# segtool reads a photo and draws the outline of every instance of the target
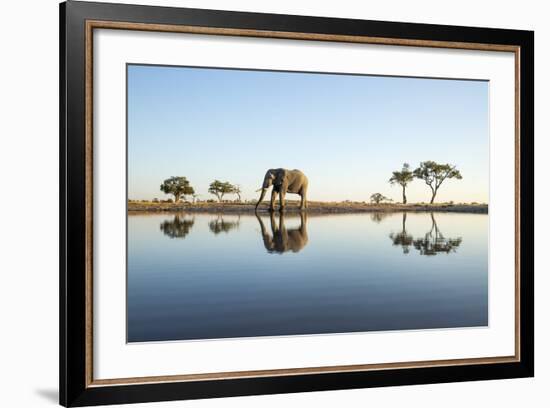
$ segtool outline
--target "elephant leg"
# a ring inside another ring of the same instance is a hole
[[[301,195],[301,202],[300,209],[304,210],[305,209],[307,208],[307,200],[306,196],[307,194],[307,190],[304,188],[302,188]]]
[[[278,192],[274,189],[272,190],[270,206],[270,211],[274,211],[275,209],[275,201],[277,197]]]
[[[280,195],[280,211],[284,211],[285,207],[285,196],[286,192],[283,190],[281,190]]]

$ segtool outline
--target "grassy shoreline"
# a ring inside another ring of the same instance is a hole
[[[375,204],[356,202],[308,202],[307,213],[316,214],[362,213],[377,212],[448,212],[465,213],[488,214],[488,204],[473,204],[450,203],[428,204],[423,203],[405,204]],[[233,202],[221,203],[164,203],[129,201],[128,206],[128,213],[153,212],[178,212],[182,211],[189,212],[221,213],[236,214],[254,214],[256,205],[252,203],[237,203]],[[298,202],[288,201],[285,209],[287,213],[300,212]],[[264,202],[258,208],[258,212],[269,212],[269,203]]]

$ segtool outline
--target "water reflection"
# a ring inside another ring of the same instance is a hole
[[[194,217],[190,219],[185,217],[186,216],[175,215],[173,221],[166,220],[160,224],[160,230],[166,235],[170,238],[185,238],[190,232],[195,222],[195,218]]]
[[[391,233],[389,236],[392,241],[394,246],[401,246],[404,254],[408,254],[410,251],[410,247],[413,243],[413,236],[407,233],[406,227],[407,213],[402,213],[402,228],[401,232],[397,233]]]
[[[379,223],[385,219],[389,216],[389,214],[384,212],[372,212],[370,215],[371,220],[376,223]]]
[[[455,252],[462,242],[462,237],[447,238],[443,235],[438,227],[434,214],[430,213],[432,223],[431,228],[423,237],[415,238],[410,234],[407,233],[406,224],[407,214],[403,212],[402,219],[402,230],[398,233],[391,233],[389,236],[393,243],[392,245],[401,246],[405,254],[409,253],[411,245],[417,250],[419,251],[420,255],[433,256],[439,253],[448,253]]]
[[[300,220],[300,226],[286,227],[286,219],[295,217],[280,213],[270,213],[268,225],[265,218],[256,215],[260,228],[265,249],[270,253],[300,252],[308,243],[307,220],[307,212],[299,214]],[[409,254],[412,248],[416,249],[420,255],[433,256],[439,253],[454,253],[462,242],[462,237],[445,237],[439,228],[434,213],[430,213],[431,227],[424,235],[415,236],[407,231],[407,213],[402,213],[401,229],[397,232],[393,232],[388,235],[394,246],[400,246],[404,254]],[[177,214],[170,220],[164,220],[160,225],[160,229],[167,237],[184,239],[189,235],[195,223],[195,218],[184,214]],[[240,215],[230,219],[220,214],[208,221],[208,230],[215,235],[226,233],[239,229],[241,222]],[[373,213],[369,215],[372,222],[379,223],[389,215],[382,213]]]
[[[183,212],[176,213],[132,214],[128,215],[127,334],[128,342],[162,341],[380,331],[486,327],[488,323],[488,216],[484,214],[455,214],[435,212],[433,216],[428,212],[391,213],[379,224],[371,218],[371,213],[343,214],[318,214],[278,213],[261,213],[259,218],[252,214]]]
[[[275,219],[275,214],[271,211],[270,216],[271,233],[269,233],[261,217],[257,215],[256,216],[260,225],[264,246],[269,253],[277,253],[281,254],[290,251],[296,253],[302,250],[308,243],[307,222],[307,215],[303,212],[300,213],[300,225],[299,227],[287,229],[285,225],[285,217],[284,213],[280,212],[278,224]]]
[[[439,229],[435,220],[433,213],[431,213],[432,226],[430,230],[425,234],[424,238],[415,239],[413,244],[416,249],[420,251],[420,254],[430,256],[439,253],[445,253],[456,252],[456,248],[460,246],[462,239],[461,237],[453,238],[445,238]]]
[[[240,222],[240,215],[236,221],[229,221],[225,219],[222,215],[218,215],[216,219],[209,222],[209,230],[216,235],[222,233],[220,232],[229,233],[231,230],[238,229]]]

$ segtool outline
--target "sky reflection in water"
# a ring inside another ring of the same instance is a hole
[[[132,342],[374,331],[484,326],[488,325],[488,216],[483,214],[421,213],[318,215],[230,215],[180,213],[176,214],[141,214],[128,216],[128,341]]]

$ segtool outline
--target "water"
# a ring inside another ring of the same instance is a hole
[[[289,214],[281,218],[277,212],[274,216],[197,214],[163,214],[128,215],[128,342],[134,342],[352,332],[488,326],[488,216],[481,214],[440,213],[316,215],[302,216]]]

